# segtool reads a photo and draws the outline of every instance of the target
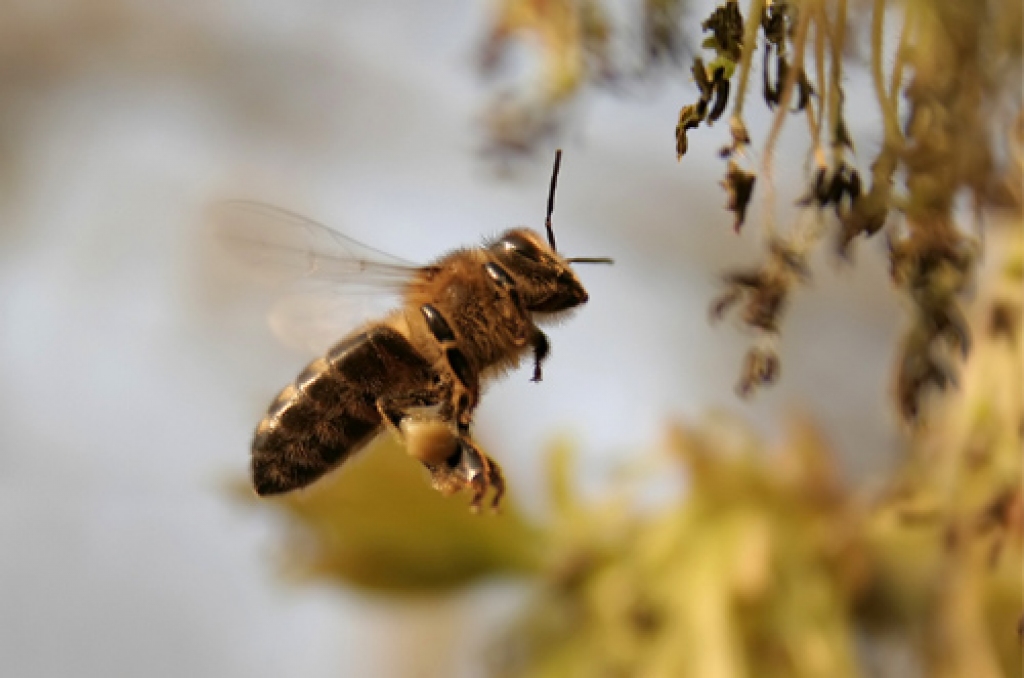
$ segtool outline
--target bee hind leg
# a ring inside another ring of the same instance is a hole
[[[472,497],[470,507],[474,513],[479,511],[489,489],[494,488],[494,495],[491,501],[491,507],[497,509],[506,489],[500,466],[490,457],[481,451],[465,436],[460,439],[458,460],[452,460],[455,464],[452,470],[461,482],[462,487],[472,490]]]
[[[494,489],[491,507],[497,509],[505,492],[505,482],[499,465],[472,442],[469,432],[476,393],[462,390],[451,393],[432,390],[409,394],[403,397],[378,400],[378,409],[388,424],[407,445],[407,451],[421,462],[429,472],[432,486],[446,496],[467,488],[472,494],[470,507],[473,512],[478,512],[489,490]],[[408,411],[416,407],[430,406],[440,404],[436,413],[424,415],[414,414]]]

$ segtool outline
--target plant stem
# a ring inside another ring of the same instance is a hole
[[[909,42],[914,16],[912,12],[913,5],[909,2],[905,6],[900,38],[895,55],[894,63],[889,86],[889,104],[893,110],[898,112],[900,90],[903,82],[903,74],[906,61],[906,50]]]
[[[872,14],[871,57],[871,64],[872,78],[883,117],[884,137],[886,145],[898,146],[900,135],[898,121],[889,94],[886,90],[882,68],[882,50],[884,31],[885,9],[885,0],[874,0]]]
[[[825,71],[825,54],[826,40],[828,36],[826,11],[823,3],[818,3],[816,9],[818,16],[815,29],[815,57],[816,83],[818,95],[818,120],[813,129],[814,158],[817,165],[824,167],[827,162],[821,147],[821,131],[825,117],[826,86]],[[813,102],[809,102],[808,107],[809,112],[813,107]]]
[[[842,75],[843,50],[846,32],[847,0],[839,0],[835,26],[830,35],[831,53],[829,95],[829,125],[835,162],[842,159],[843,150],[842,145],[838,140],[838,130],[841,119],[843,102]],[[823,7],[822,14],[826,13]]]
[[[748,10],[748,14],[744,28],[744,36],[740,67],[740,80],[733,110],[732,117],[742,123],[742,112],[749,78],[753,52],[757,49],[757,36],[765,6],[765,0],[751,0]]]
[[[804,54],[809,23],[812,12],[802,11],[800,15],[793,41],[796,49],[792,66],[787,74],[773,122],[763,153],[763,173],[765,180],[765,214],[764,227],[766,236],[770,241],[775,235],[774,212],[774,187],[772,177],[772,169],[774,150],[789,110],[789,106],[797,76],[803,73]]]

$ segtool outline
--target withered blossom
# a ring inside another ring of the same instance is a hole
[[[711,314],[713,319],[720,319],[729,308],[738,302],[745,301],[742,316],[743,322],[750,327],[770,333],[777,333],[779,318],[784,309],[792,282],[799,271],[783,258],[777,255],[772,257],[766,265],[758,269],[732,272],[724,275],[723,280],[727,289],[712,305]]]
[[[677,161],[683,157],[688,149],[688,144],[687,135],[688,130],[696,128],[704,118],[706,113],[706,105],[702,100],[696,104],[684,106],[680,111],[679,118],[675,131]]]
[[[852,137],[845,122],[845,118],[840,110],[833,134],[833,146],[840,147],[845,147],[852,150],[854,146]],[[844,95],[840,87],[840,100],[844,100]]]
[[[840,162],[838,166],[832,169],[822,167],[817,170],[813,184],[809,193],[800,199],[797,204],[805,206],[813,205],[819,208],[831,206],[835,208],[838,217],[842,211],[852,206],[862,196],[862,184],[858,171],[844,162]]]
[[[712,61],[710,73],[702,58],[698,56],[694,58],[691,68],[692,75],[699,92],[698,101],[681,109],[676,129],[676,142],[677,160],[684,155],[688,147],[686,132],[706,120],[709,126],[721,118],[728,106],[731,87],[730,77],[741,55],[743,36],[743,19],[736,0],[728,0],[724,6],[717,7],[701,25],[703,30],[713,32],[703,43],[704,48],[715,50],[717,57]]]
[[[765,6],[762,13],[761,25],[766,41],[781,48],[787,37],[792,31],[793,20],[796,10],[786,0],[779,0]]]
[[[897,406],[903,418],[909,421],[917,420],[919,414],[923,397],[932,388],[941,391],[951,385],[956,387],[957,381],[955,371],[948,363],[934,354],[930,337],[923,333],[912,333],[904,342],[897,371],[896,394]]]
[[[687,131],[697,127],[706,119],[709,124],[718,120],[724,112],[728,103],[730,86],[723,67],[716,67],[710,79],[703,61],[700,57],[695,57],[691,69],[694,81],[700,93],[698,100],[695,104],[685,106],[681,109],[675,133],[677,160],[681,159],[688,149]],[[711,108],[709,113],[709,103]]]
[[[722,277],[727,289],[711,304],[710,313],[712,320],[720,320],[729,309],[739,303],[743,304],[741,319],[745,325],[765,335],[778,335],[779,323],[795,281],[807,281],[810,275],[805,256],[786,242],[776,239],[770,243],[768,261],[759,268],[728,273]],[[753,347],[746,355],[737,387],[737,392],[744,397],[750,396],[757,387],[774,383],[780,374],[780,361],[774,350],[763,347]]]
[[[770,385],[777,381],[781,371],[781,365],[778,355],[771,349],[751,348],[745,356],[739,382],[737,383],[736,390],[741,397],[749,397],[758,387]]]
[[[787,2],[781,0],[765,7],[762,13],[761,26],[765,38],[764,55],[762,60],[763,96],[769,109],[772,110],[781,103],[782,93],[790,68],[787,56],[788,50],[787,41],[793,34],[797,10]],[[795,84],[798,90],[797,102],[793,112],[801,111],[806,107],[815,91],[802,67],[796,78]],[[774,63],[774,82],[771,74],[773,62]]]
[[[791,279],[787,276],[779,275],[768,267],[760,270],[735,272],[724,275],[723,278],[728,290],[712,304],[712,317],[716,319],[721,318],[730,307],[739,302],[744,301],[742,320],[748,326],[770,333],[778,333],[778,321],[787,300]]]
[[[751,141],[750,137],[745,125],[741,119],[737,117],[732,117],[729,122],[732,141],[734,148],[749,145]]]
[[[705,46],[714,49],[734,62],[740,61],[743,41],[744,23],[737,0],[728,0],[724,6],[717,7],[708,19],[700,24],[704,32],[711,31],[713,35],[705,41]]]
[[[702,58],[698,56],[694,58],[691,68],[691,73],[700,94],[699,100],[706,104],[712,97],[714,93],[714,82],[708,77],[706,67]]]
[[[769,109],[773,110],[781,103],[782,93],[790,68],[787,58],[778,49],[774,53],[775,72],[774,83],[772,79],[770,66],[773,60],[773,49],[771,44],[766,43],[764,48],[763,69],[763,96]],[[795,85],[797,89],[797,102],[792,111],[797,112],[805,109],[815,91],[808,79],[805,71],[802,68],[796,77]]]
[[[742,169],[734,160],[730,160],[728,166],[726,175],[721,184],[725,189],[727,194],[727,209],[735,213],[734,230],[739,233],[745,220],[746,213],[752,197],[757,174]]]
[[[867,193],[854,200],[851,208],[840,214],[841,227],[837,243],[839,254],[845,258],[849,256],[849,246],[856,237],[863,234],[869,237],[880,231],[884,227],[889,216],[893,177],[896,167],[896,155],[891,148],[884,147],[872,166],[872,185]]]
[[[897,374],[897,394],[899,410],[906,418],[912,420],[917,417],[924,394],[932,387],[942,390],[956,382],[953,368],[947,365],[940,354],[946,349],[955,349],[965,358],[971,349],[971,338],[966,321],[957,302],[957,296],[970,285],[977,253],[975,244],[947,225],[913,231],[901,241],[889,239],[891,274],[896,285],[906,290],[915,306],[914,324],[904,342]]]
[[[709,113],[708,118],[709,124],[718,120],[725,111],[728,104],[730,89],[730,81],[725,76],[725,68],[719,67],[715,69],[713,80],[714,94],[713,104]]]

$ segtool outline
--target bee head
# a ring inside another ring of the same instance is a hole
[[[545,223],[547,237],[546,241],[538,234],[528,228],[517,228],[508,231],[488,247],[501,266],[501,270],[487,270],[490,274],[505,285],[513,284],[526,309],[534,313],[551,314],[571,309],[586,302],[589,296],[571,267],[570,263],[612,263],[611,259],[586,257],[565,259],[558,254],[551,220],[554,207],[554,198],[561,158],[560,148],[556,153],[549,190]],[[512,281],[502,281],[498,279],[506,272],[512,277]]]
[[[560,256],[535,232],[526,228],[516,228],[506,232],[488,248],[503,270],[508,273],[520,298],[527,310],[537,313],[555,313],[573,308],[586,302],[588,294],[567,261]]]

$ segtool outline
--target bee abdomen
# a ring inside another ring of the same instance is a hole
[[[382,420],[376,405],[378,398],[398,389],[408,389],[410,380],[424,380],[428,365],[401,335],[387,326],[380,326],[365,332],[351,335],[340,342],[323,357],[313,362],[287,387],[280,393],[257,428],[252,445],[252,477],[256,492],[261,495],[282,493],[311,484],[366,444],[380,431]]]

